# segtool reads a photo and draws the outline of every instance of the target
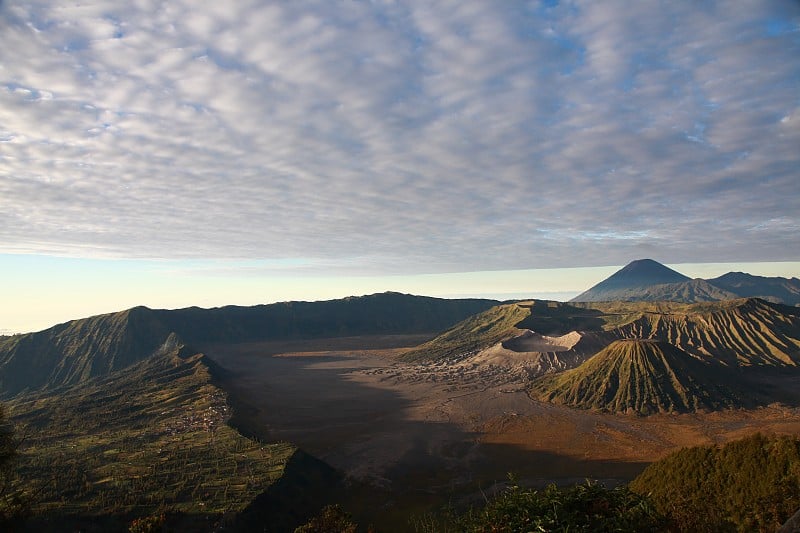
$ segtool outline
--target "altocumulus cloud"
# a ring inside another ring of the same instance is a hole
[[[0,4],[0,251],[98,257],[193,258],[287,261],[352,272],[426,272],[619,264],[652,253],[671,262],[798,260],[800,239],[800,3],[786,0],[683,2],[640,1],[442,2],[85,1],[80,3],[8,0]]]

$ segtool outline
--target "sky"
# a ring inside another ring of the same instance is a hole
[[[291,299],[317,299],[390,290],[438,295],[574,295],[634,259],[647,257],[717,275],[732,269],[800,276],[800,3],[796,0],[664,1],[298,1],[294,2],[173,0],[83,1],[0,0],[0,282],[0,331],[27,331],[71,318],[143,304],[158,307],[262,303]]]

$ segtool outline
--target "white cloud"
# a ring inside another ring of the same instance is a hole
[[[131,257],[284,259],[303,258],[330,269],[403,272],[621,264],[654,245],[669,262],[797,259],[799,127],[796,119],[800,75],[798,31],[770,31],[775,20],[798,29],[800,9],[796,3],[775,2],[680,4],[657,2],[563,2],[551,9],[539,3],[419,2],[330,3],[93,1],[76,6],[8,0],[0,8],[0,251]]]

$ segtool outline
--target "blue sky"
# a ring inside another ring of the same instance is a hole
[[[647,256],[669,264],[784,263],[790,276],[800,253],[800,2],[788,1],[420,2],[106,1],[62,2],[7,0],[0,4],[0,267],[6,279],[25,280],[15,294],[37,293],[31,271],[91,293],[97,310],[121,309],[137,295],[151,305],[172,301],[214,305],[257,299],[321,298],[347,290],[398,289],[420,287],[419,279],[435,279],[438,294],[484,293],[462,290],[466,273],[538,270],[528,291],[580,292],[593,275],[567,287],[549,276],[552,271],[599,272]],[[0,329],[25,328],[11,322],[26,297],[4,298]],[[39,305],[63,309],[64,319],[84,313],[67,292]],[[83,285],[66,274],[76,264],[88,279]],[[146,287],[186,296],[158,299]]]

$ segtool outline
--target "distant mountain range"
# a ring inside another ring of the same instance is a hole
[[[731,272],[717,278],[709,279],[692,279],[651,259],[641,259],[630,263],[620,270],[571,300],[573,302],[627,301],[673,301],[686,303],[725,300],[748,297],[758,297],[769,301],[791,305],[800,305],[800,279],[794,277],[790,278],[757,276],[740,272]]]
[[[212,309],[190,308],[174,310],[155,310],[143,307],[71,321],[37,332],[0,338],[0,398],[8,398],[23,392],[54,389],[66,385],[72,385],[128,367],[158,352],[163,352],[178,344],[201,346],[205,344],[376,335],[435,333],[499,303],[492,300],[468,299],[443,299],[388,292],[364,296],[317,302],[286,302],[248,307],[230,306]]]
[[[769,278],[734,272],[711,280],[691,279],[651,259],[637,260],[574,299],[572,304],[536,301],[500,305],[495,300],[430,298],[391,292],[319,302],[287,302],[249,307],[230,306],[211,309],[154,310],[144,307],[67,322],[36,333],[0,337],[0,400],[26,393],[55,391],[122,370],[157,354],[166,353],[181,345],[200,349],[209,344],[396,334],[443,333],[404,355],[407,361],[443,360],[495,346],[497,350],[526,351],[522,346],[562,342],[563,346],[536,349],[552,355],[542,358],[537,373],[573,368],[619,339],[649,339],[667,342],[695,359],[730,368],[768,366],[797,367],[800,363],[800,319],[795,309],[766,301],[800,304],[800,279]],[[673,357],[676,352],[659,348],[657,357]],[[718,302],[687,307],[680,302]],[[581,340],[555,339],[566,334]],[[651,344],[640,353],[653,354]],[[690,402],[684,405],[714,405],[707,403]]]

